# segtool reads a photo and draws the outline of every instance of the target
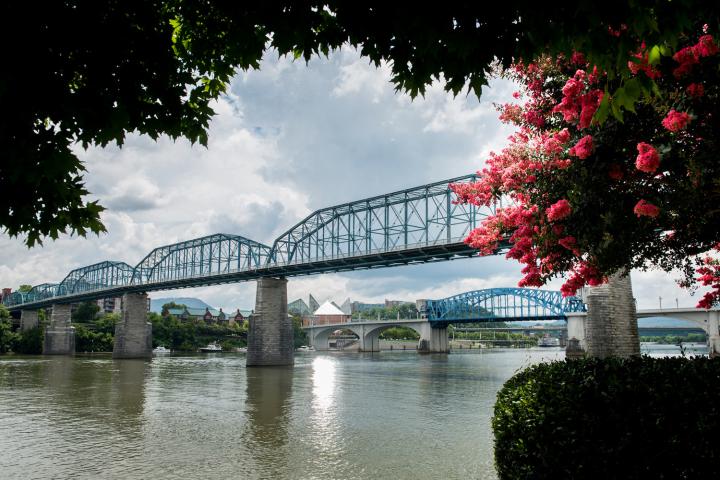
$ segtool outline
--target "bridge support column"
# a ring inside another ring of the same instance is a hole
[[[425,322],[420,326],[421,336],[418,346],[418,353],[449,353],[449,340],[447,326],[440,328],[433,328],[429,322]]]
[[[38,312],[37,310],[21,310],[20,325],[20,330],[25,331],[37,327],[39,323]]]
[[[73,355],[75,351],[75,329],[71,325],[71,305],[67,304],[54,304],[52,308],[50,323],[45,330],[43,348],[43,354],[48,355]]]
[[[581,358],[585,356],[587,349],[585,331],[585,326],[587,314],[584,312],[573,312],[567,314],[567,337],[566,358],[571,359]]]
[[[588,356],[603,358],[611,356],[626,357],[640,355],[640,349],[635,305],[629,273],[619,272],[610,277],[607,284],[591,288],[587,296],[588,311],[585,326],[586,351]]]
[[[708,335],[709,351],[710,359],[720,355],[720,311],[708,311],[708,327],[707,331]]]
[[[329,350],[329,333],[327,330],[323,331],[323,330],[314,328],[309,330],[309,336],[308,334],[309,344],[317,351],[325,351]]]
[[[358,344],[359,345],[358,350],[360,352],[380,352],[379,338],[381,331],[378,329],[376,329],[367,334],[365,332],[365,326],[363,326],[361,330],[361,334],[359,335]]]
[[[257,285],[255,313],[249,317],[248,346],[246,366],[267,366],[294,365],[293,329],[291,320],[287,311],[287,279],[265,277],[258,280]]]
[[[152,354],[152,324],[147,321],[147,293],[125,293],[122,298],[122,314],[120,322],[116,323],[113,352],[112,357],[117,359],[126,358],[150,358]]]

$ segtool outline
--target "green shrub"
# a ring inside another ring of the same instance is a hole
[[[22,354],[29,354],[36,355],[42,353],[44,338],[44,329],[41,325],[18,333],[17,332],[18,338],[13,349],[15,353]]]
[[[108,333],[96,332],[90,330],[84,326],[79,324],[75,324],[75,352],[113,352],[113,336]]]
[[[624,359],[561,361],[536,365],[517,374],[508,381],[498,394],[492,424],[495,437],[495,461],[500,479],[621,478],[625,479],[666,478],[720,478],[720,359],[697,358],[642,358]]]

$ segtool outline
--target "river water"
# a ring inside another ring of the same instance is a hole
[[[291,368],[246,368],[244,354],[218,354],[156,357],[149,361],[113,361],[109,356],[43,357],[0,357],[0,479],[120,478],[125,479],[217,478],[278,479],[416,479],[495,478],[490,423],[496,392],[514,372],[533,363],[565,357],[560,349],[530,349],[497,349],[442,355],[419,355],[413,352],[351,353],[312,353],[296,355],[296,365]],[[657,354],[664,355],[677,353],[671,346]]]

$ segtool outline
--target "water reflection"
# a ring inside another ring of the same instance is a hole
[[[109,408],[116,412],[116,415],[124,417],[122,424],[126,426],[131,423],[135,424],[140,422],[143,414],[145,401],[145,386],[146,376],[149,370],[149,362],[145,360],[134,360],[126,359],[113,362],[115,367],[113,370],[111,380],[111,396],[109,404]]]
[[[286,456],[281,453],[286,449],[288,441],[289,414],[293,382],[293,367],[246,368],[246,410],[247,422],[241,438],[243,450],[252,456],[254,465],[248,465],[249,470],[263,478],[279,478],[288,468]]]
[[[335,367],[336,360],[331,358],[319,357],[314,359],[312,364],[313,402],[315,409],[320,415],[329,414],[328,410],[332,407],[335,399],[335,374],[336,376]]]

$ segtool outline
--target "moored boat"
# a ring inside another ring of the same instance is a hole
[[[552,337],[548,334],[545,334],[538,342],[538,346],[541,347],[559,347],[560,343],[558,338]]]
[[[222,347],[221,347],[215,343],[211,343],[204,347],[200,348],[200,351],[206,353],[213,353],[222,352]]]

